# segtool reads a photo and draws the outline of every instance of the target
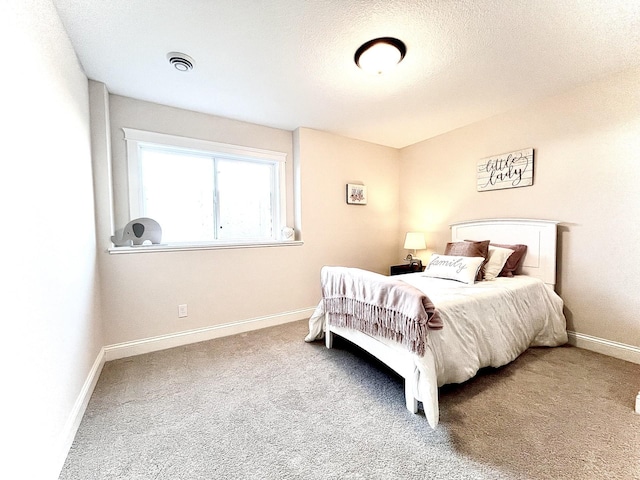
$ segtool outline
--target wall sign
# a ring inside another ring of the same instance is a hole
[[[534,157],[533,148],[530,148],[485,158],[481,160],[477,163],[477,191],[481,192],[500,189],[504,189],[528,186],[533,185],[533,177]]]

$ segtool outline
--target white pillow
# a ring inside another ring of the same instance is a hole
[[[483,276],[484,280],[492,280],[496,278],[501,271],[507,260],[514,250],[506,248],[489,245],[488,250],[487,262],[485,264],[483,268]]]
[[[477,273],[485,259],[481,257],[448,256],[433,253],[424,271],[424,276],[454,280],[469,284],[473,284],[475,280]]]

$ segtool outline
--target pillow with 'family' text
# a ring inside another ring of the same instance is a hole
[[[465,241],[448,242],[443,255],[473,257],[484,257],[485,262],[488,256],[488,248],[490,241],[486,240],[482,241],[464,240]],[[481,270],[479,270],[475,281],[480,281],[484,278]]]
[[[424,276],[438,278],[454,280],[468,284],[473,284],[480,269],[485,259],[484,257],[474,257],[458,256],[442,255],[433,253],[423,273]]]

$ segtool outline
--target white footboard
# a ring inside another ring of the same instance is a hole
[[[358,331],[339,327],[331,326],[326,324],[325,341],[327,348],[332,348],[333,335],[336,334],[350,341],[375,357],[404,378],[405,388],[405,402],[407,409],[413,413],[418,413],[418,400],[414,389],[417,388],[418,372],[413,359],[413,355],[409,352],[402,352],[391,348],[383,343],[368,335]]]

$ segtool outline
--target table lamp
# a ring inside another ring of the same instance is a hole
[[[426,244],[424,234],[421,232],[408,232],[405,237],[404,248],[408,250],[413,250],[413,254],[409,253],[405,259],[407,261],[410,263],[416,260],[420,260],[414,258],[418,249],[422,250],[426,249]]]

